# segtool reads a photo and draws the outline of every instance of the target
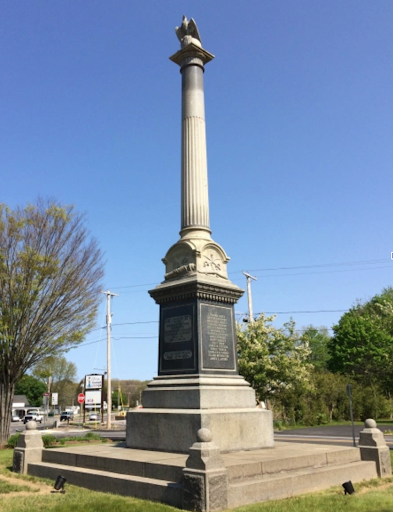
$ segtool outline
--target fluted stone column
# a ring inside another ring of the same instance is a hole
[[[198,46],[199,40],[192,38],[191,42],[170,59],[179,65],[182,76],[182,154],[181,161],[182,165],[181,172],[182,179],[181,212],[181,237],[192,234],[195,236],[199,230],[210,232],[208,189],[205,114],[203,77],[204,71],[204,64],[212,60],[213,56]]]

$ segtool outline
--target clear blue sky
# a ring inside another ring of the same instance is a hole
[[[2,0],[0,22],[0,141],[1,201],[13,206],[50,195],[87,213],[88,228],[99,241],[106,259],[104,288],[120,294],[113,302],[113,378],[151,379],[157,372],[158,308],[146,291],[163,280],[164,268],[161,259],[178,237],[180,222],[180,69],[167,58],[180,48],[174,30],[185,14],[196,19],[204,47],[217,57],[206,66],[205,87],[211,226],[214,238],[232,258],[228,266],[231,279],[244,288],[243,269],[259,277],[252,287],[254,312],[331,311],[348,309],[356,299],[367,299],[393,283],[392,239],[393,141],[393,1],[331,0],[327,2],[282,0],[177,1],[83,0],[52,1]],[[105,328],[91,333],[83,346],[69,352],[66,357],[76,363],[80,377],[106,365]],[[331,327],[340,317],[340,312],[278,314],[276,326],[293,316],[299,329],[311,323]],[[105,296],[96,327],[105,327]],[[248,311],[245,296],[236,307],[236,313]]]

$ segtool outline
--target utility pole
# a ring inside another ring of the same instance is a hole
[[[255,277],[250,275],[250,274],[243,271],[243,273],[246,277],[247,281],[247,295],[248,299],[249,319],[250,324],[254,321],[252,305],[251,285],[251,280],[255,280],[256,282],[257,278]]]
[[[107,298],[107,313],[106,317],[107,331],[107,430],[111,429],[111,411],[112,407],[111,386],[111,320],[110,303],[111,297],[117,296],[119,295],[113,293],[109,291],[101,291],[101,293],[105,294]]]

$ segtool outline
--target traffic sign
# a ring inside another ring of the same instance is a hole
[[[81,392],[78,396],[78,403],[82,404],[83,403],[85,399],[85,395],[82,393]]]
[[[49,398],[50,394],[50,393],[46,392],[47,393],[43,393],[44,398],[46,396],[48,396]]]

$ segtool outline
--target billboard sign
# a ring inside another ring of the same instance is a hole
[[[85,388],[88,389],[101,389],[102,387],[103,376],[99,374],[100,375],[95,374],[97,375],[86,375],[85,380],[86,381]]]
[[[94,408],[92,407],[100,408],[101,406],[101,390],[86,390],[85,395],[85,406],[87,407]]]

